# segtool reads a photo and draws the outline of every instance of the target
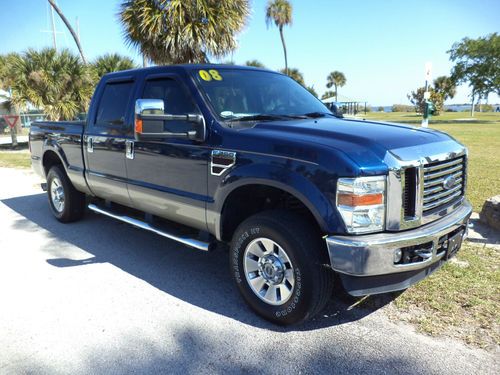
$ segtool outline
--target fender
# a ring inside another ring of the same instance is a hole
[[[238,166],[225,175],[215,190],[213,203],[207,204],[207,222],[209,229],[220,240],[222,231],[221,224],[222,211],[226,200],[231,193],[242,186],[258,184],[277,188],[287,192],[294,196],[306,206],[312,214],[323,232],[330,233],[341,232],[345,230],[336,210],[330,200],[317,186],[317,182],[313,183],[307,175],[314,174],[315,178],[323,180],[323,187],[329,185],[334,193],[336,184],[336,177],[317,165],[283,158],[283,162],[279,164],[261,163],[255,163]]]
[[[64,168],[66,173],[68,173],[69,166],[69,162],[68,161],[64,151],[60,145],[59,145],[55,139],[52,139],[48,138],[44,140],[42,151],[42,164],[45,170],[44,162],[46,154],[50,151],[55,153],[60,160]]]
[[[44,158],[47,152],[54,152],[60,160],[63,167],[70,180],[76,189],[86,194],[93,194],[87,184],[84,174],[84,168],[77,165],[71,163],[66,153],[56,139],[47,138],[44,141],[42,148],[42,166],[43,164]],[[76,143],[79,149],[79,155],[81,155],[81,136],[79,136],[79,142],[75,139],[73,143]],[[43,166],[43,167],[45,171],[45,167]]]

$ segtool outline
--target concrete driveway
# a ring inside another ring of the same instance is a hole
[[[89,213],[82,222],[63,225],[52,218],[46,197],[38,187],[36,176],[26,171],[0,168],[0,374],[37,373],[112,373],[164,373],[195,374],[257,373],[282,374],[299,373],[360,374],[494,374],[500,371],[498,356],[478,349],[471,349],[456,341],[435,339],[415,333],[410,326],[388,322],[382,309],[375,311],[350,307],[347,302],[332,301],[322,316],[302,326],[289,328],[277,327],[255,316],[245,305],[230,280],[227,257],[224,252],[203,253],[107,218]]]

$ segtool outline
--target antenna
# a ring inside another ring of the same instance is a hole
[[[51,27],[52,25],[51,30],[40,30],[41,32],[50,33],[52,34],[53,46],[54,49],[57,50],[57,34],[63,34],[65,33],[56,30],[56,26],[55,22],[54,11],[53,7],[50,6],[50,3],[48,6],[50,9]]]

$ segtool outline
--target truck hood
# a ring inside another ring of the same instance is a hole
[[[401,161],[407,161],[420,159],[453,149],[457,151],[462,150],[463,146],[446,134],[438,131],[426,128],[419,128],[398,124],[329,118],[268,122],[257,123],[253,129],[266,133],[271,132],[273,137],[289,141],[305,142],[332,148],[345,154],[360,167],[367,168],[384,165],[387,167],[387,158],[391,157]]]

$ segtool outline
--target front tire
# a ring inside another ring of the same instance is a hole
[[[244,299],[255,312],[264,318],[277,324],[286,325],[298,323],[311,318],[321,311],[331,297],[333,285],[333,271],[327,267],[328,258],[324,242],[316,228],[296,214],[285,210],[273,210],[257,214],[244,221],[234,233],[230,254],[231,273]]]
[[[47,189],[49,204],[53,215],[61,222],[66,223],[76,221],[83,217],[85,209],[85,194],[82,193],[76,190],[64,171],[61,166],[53,166],[47,175]]]

